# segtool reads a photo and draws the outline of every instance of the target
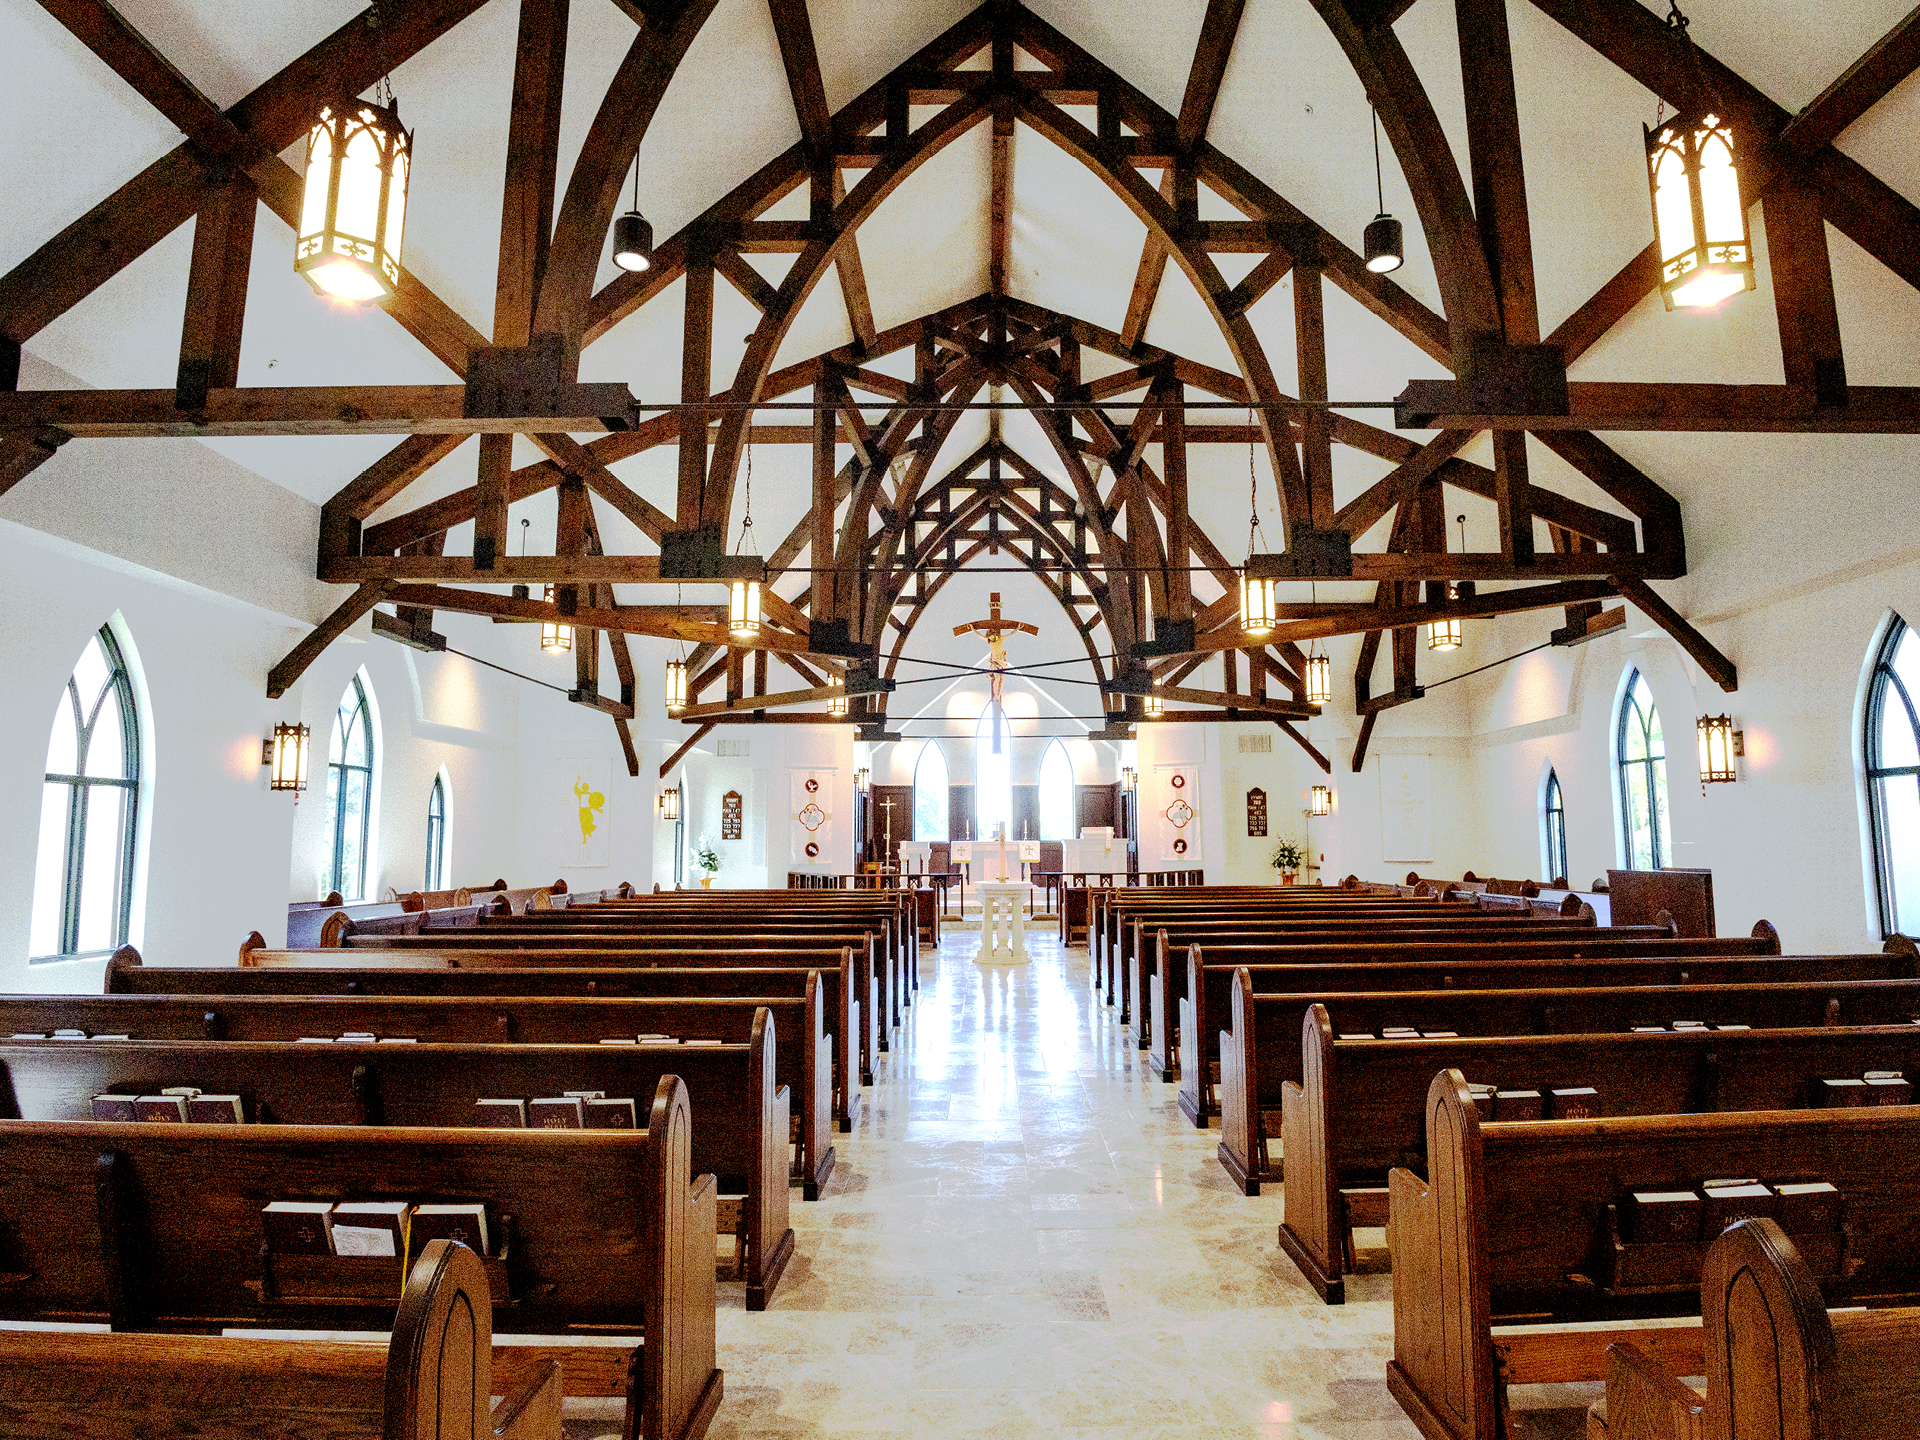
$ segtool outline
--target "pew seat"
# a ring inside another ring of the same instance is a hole
[[[252,1440],[265,1435],[319,1435],[341,1440],[561,1440],[561,1365],[547,1358],[494,1409],[495,1371],[485,1269],[473,1251],[447,1240],[434,1240],[411,1268],[388,1343],[125,1334],[0,1331],[0,1433],[46,1440],[93,1440],[106,1435],[137,1435],[146,1440]]]

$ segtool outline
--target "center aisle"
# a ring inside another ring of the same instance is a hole
[[[1243,1437],[1417,1438],[1384,1387],[1391,1340],[1388,1274],[1360,1275],[1346,1307],[1326,1308],[1277,1249],[1278,1186],[1258,1199],[1239,1196],[1213,1155],[1219,1132],[1195,1130],[1087,984],[1087,953],[1029,933],[1033,963],[1010,971],[974,965],[978,933],[951,933],[921,957],[922,989],[870,1090],[854,1135],[837,1135],[838,1167],[820,1202],[791,1206],[799,1250],[768,1312],[721,1311],[719,1339],[726,1394],[712,1438],[882,1434],[925,1436]]]

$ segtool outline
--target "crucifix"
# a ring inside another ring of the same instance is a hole
[[[1001,597],[997,591],[990,594],[990,615],[988,619],[976,621],[954,627],[955,637],[975,632],[986,636],[989,647],[988,669],[990,688],[990,704],[994,713],[992,724],[992,754],[1002,753],[1001,733],[1005,723],[1003,699],[1004,673],[1009,667],[1003,639],[1007,633],[1039,634],[1037,627],[1029,623],[1003,619],[1001,613]]]
[[[882,864],[891,864],[891,812],[896,802],[890,795],[880,803],[880,807],[885,811],[885,838],[882,855]]]

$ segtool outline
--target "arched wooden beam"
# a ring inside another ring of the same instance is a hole
[[[1312,0],[1358,75],[1378,115],[1408,184],[1429,247],[1449,326],[1454,371],[1465,374],[1474,334],[1500,334],[1500,314],[1492,278],[1465,184],[1427,92],[1390,27],[1371,28],[1355,17],[1350,0]]]
[[[593,284],[628,169],[685,54],[716,6],[717,0],[680,0],[653,6],[602,100],[572,171],[554,228],[532,329],[535,334],[549,333],[564,336],[574,365],[585,333]]]

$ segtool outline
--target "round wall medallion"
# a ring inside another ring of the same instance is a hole
[[[1176,854],[1185,854],[1188,847],[1187,842],[1183,837],[1175,839],[1173,849]]]
[[[1185,776],[1179,773],[1175,773],[1171,778],[1170,782],[1173,788],[1178,789],[1184,788],[1186,781]]]
[[[819,854],[819,848],[818,843],[810,842],[805,846],[805,853],[807,858],[812,859],[817,858]]]
[[[805,782],[804,788],[808,794],[812,794],[817,793],[820,784],[816,778],[809,777]]]

